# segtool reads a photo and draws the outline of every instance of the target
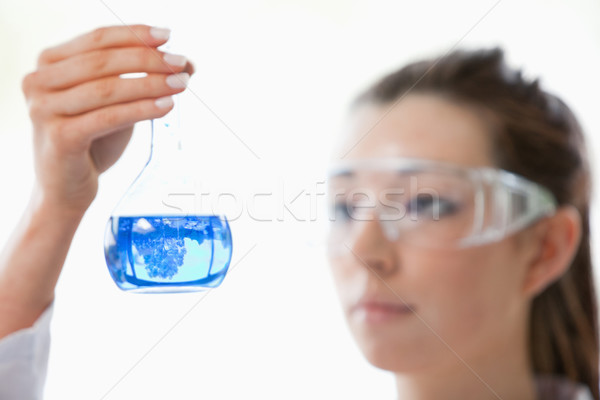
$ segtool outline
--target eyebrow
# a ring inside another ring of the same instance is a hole
[[[338,178],[338,177],[347,178],[351,178],[355,176],[356,174],[351,170],[343,170],[340,172],[336,172],[335,170],[332,174],[331,172],[331,177]]]
[[[343,169],[339,171],[334,171],[330,173],[330,177],[335,178],[354,178],[357,174],[352,170],[347,169]],[[397,169],[386,171],[384,172],[395,172],[397,176],[401,176],[412,173],[419,172],[419,168],[409,168],[405,169]],[[377,172],[379,171],[374,171]]]

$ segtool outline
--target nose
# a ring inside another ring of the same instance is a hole
[[[392,275],[398,270],[398,262],[394,244],[387,239],[377,218],[367,221],[362,221],[355,226],[349,240],[344,244],[356,261],[378,276],[382,278]]]

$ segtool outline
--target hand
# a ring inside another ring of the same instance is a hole
[[[99,175],[117,161],[129,141],[136,122],[163,116],[172,109],[173,103],[170,96],[183,91],[194,67],[182,56],[168,55],[156,49],[168,40],[168,31],[141,25],[100,28],[42,52],[38,60],[37,70],[27,75],[23,81],[22,88],[27,100],[34,131],[35,166],[38,190],[44,203],[56,209],[84,213],[96,195]],[[144,78],[122,79],[120,74],[136,72],[147,73]]]

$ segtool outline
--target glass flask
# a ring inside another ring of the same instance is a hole
[[[175,106],[167,116],[151,121],[152,139],[150,156],[144,168],[120,200],[107,223],[104,246],[106,261],[111,277],[121,290],[146,293],[202,291],[219,286],[227,274],[232,254],[232,239],[229,225],[225,216],[180,205],[194,196],[194,172],[201,169],[196,165],[192,168],[194,155],[187,152],[184,139],[188,133],[179,125],[179,96],[174,96]],[[194,161],[197,164],[197,154]]]

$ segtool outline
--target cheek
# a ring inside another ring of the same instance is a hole
[[[430,254],[421,258],[422,263],[419,271],[414,272],[413,288],[417,291],[424,319],[431,321],[431,327],[435,326],[440,336],[450,345],[463,348],[466,346],[479,347],[495,341],[511,323],[518,286],[518,282],[515,263],[509,259],[501,246],[495,245],[466,250],[449,254]]]
[[[352,296],[356,295],[356,286],[359,285],[362,280],[360,270],[353,265],[346,257],[334,256],[336,257],[330,256],[328,259],[330,270],[338,297],[343,305],[346,305],[348,300],[354,300]]]

